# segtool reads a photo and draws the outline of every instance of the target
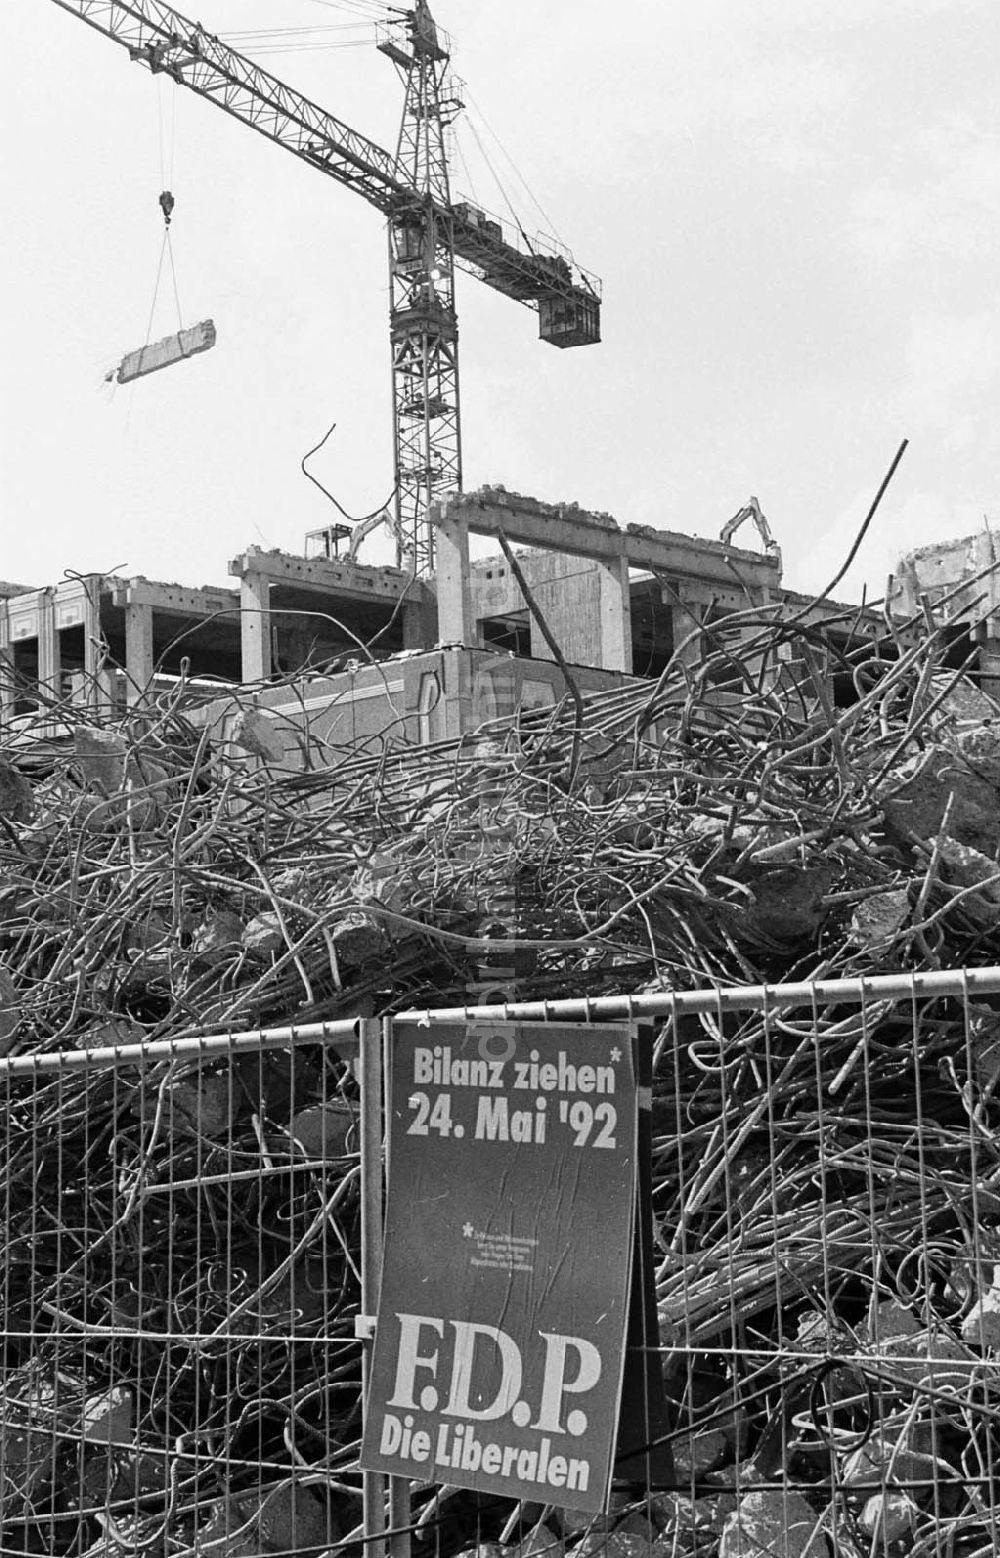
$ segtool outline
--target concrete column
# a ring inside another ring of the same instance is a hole
[[[980,690],[993,699],[1000,700],[1000,638],[989,637],[982,642],[979,649]]]
[[[432,649],[438,637],[436,607],[428,592],[422,589],[420,596],[413,599],[404,600],[402,607],[403,648],[407,650]]]
[[[680,601],[672,596],[668,597],[673,613],[673,635],[675,650],[697,629],[701,626],[704,614],[702,609],[695,603]],[[695,637],[686,647],[681,658],[682,662],[694,668],[701,664],[704,656],[703,644],[700,638]]]
[[[266,575],[254,572],[247,572],[242,575],[240,588],[242,680],[246,682],[267,681],[272,671],[271,652],[270,585]]]
[[[141,704],[147,696],[151,685],[154,669],[153,609],[150,604],[129,604],[125,608],[126,666],[126,698],[129,708]]]
[[[442,735],[446,740],[456,740],[472,728],[474,724],[472,686],[471,656],[459,650],[453,650],[442,654],[441,666],[443,718],[444,728]]]
[[[51,587],[39,592],[38,625],[38,684],[40,693],[47,693],[54,701],[60,698],[60,646],[58,632],[56,627],[54,593]]]
[[[13,650],[9,645],[0,643],[0,731],[4,728],[13,716],[15,703]]]
[[[471,600],[468,522],[464,519],[443,519],[436,528],[437,565],[435,574],[438,614],[438,642],[442,644],[458,643],[470,647],[474,645],[474,628]]]
[[[115,682],[114,671],[105,665],[98,669],[95,679],[95,708],[100,714],[110,717],[114,711],[115,703]]]
[[[633,668],[630,583],[628,560],[624,556],[610,564],[598,563],[600,634],[600,666],[605,669],[621,671],[631,674]]]
[[[85,685],[84,699],[88,707],[96,710],[101,707],[101,692],[98,675],[103,655],[100,618],[100,595],[101,581],[100,576],[89,576],[85,581],[84,626]]]
[[[11,643],[9,613],[5,602],[0,601],[0,728],[4,727],[13,715],[15,698],[14,693],[14,660],[13,647]]]

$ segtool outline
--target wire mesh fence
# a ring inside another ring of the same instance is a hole
[[[741,1553],[992,1553],[1000,1533],[996,1475],[1000,1453],[1000,1287],[995,1282],[1000,1173],[993,1092],[1000,1075],[1000,1025],[990,1006],[970,1000],[960,978],[933,1002],[872,997],[798,1011],[712,1012],[678,1019],[661,1039],[654,1102],[654,1171],[660,1264],[656,1276],[665,1373],[676,1412],[675,1458],[690,1504],[675,1504],[667,1523],[706,1552]]]
[[[351,1470],[360,1424],[361,1357],[353,1326],[359,1299],[360,1140],[354,1028],[314,1042],[220,1040],[0,1061],[2,1372],[0,1376],[0,1525],[3,1553],[117,1554],[210,1550],[228,1554],[326,1549],[361,1519],[361,1483]]]
[[[363,1089],[352,1025],[306,1038],[277,1034],[0,1060],[3,1238],[0,1254],[0,1466],[2,1553],[97,1555],[319,1553],[382,1539],[440,1558],[490,1542],[523,1558],[550,1549],[595,1558],[682,1554],[721,1558],[995,1553],[1000,1542],[1000,1019],[998,970],[757,990],[516,1009],[505,1017],[652,1017],[655,1036],[652,1163],[655,1284],[674,1473],[672,1486],[614,1485],[607,1513],[594,1519],[564,1506],[518,1505],[430,1482],[386,1487],[356,1470],[362,1406],[362,1352],[354,1322],[372,1303],[382,1171],[370,1129],[363,1166],[361,1122],[379,1107],[377,1032]]]

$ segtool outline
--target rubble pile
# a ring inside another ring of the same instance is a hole
[[[694,670],[677,658],[658,681],[491,723],[459,743],[413,749],[395,735],[376,753],[332,752],[295,773],[270,760],[249,695],[235,748],[177,699],[109,726],[67,705],[0,749],[0,1052],[14,1057],[494,999],[498,989],[525,999],[708,988],[1000,964],[1000,711],[948,663],[948,631],[900,631],[839,651],[829,668],[818,631],[748,611]],[[656,1554],[991,1553],[1000,1459],[1000,1018],[992,1002],[937,998],[683,1017],[659,1028],[653,1103],[657,1290],[679,1486],[617,1507],[595,1527],[564,1511],[494,1509],[463,1494],[432,1507],[416,1541],[452,1553],[474,1540],[612,1558]],[[360,1479],[352,1467],[359,1430],[357,1089],[349,1063],[334,1051],[284,1048],[260,1054],[1,1076],[4,1309],[0,1431],[3,1551],[73,1554],[318,1552],[358,1534]]]

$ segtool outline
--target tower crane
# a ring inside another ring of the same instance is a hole
[[[601,283],[552,245],[512,233],[476,205],[451,199],[445,135],[462,104],[449,82],[450,47],[424,0],[379,27],[378,47],[395,65],[406,91],[396,151],[389,153],[160,0],[53,0],[59,6],[128,50],[132,60],[198,94],[366,199],[388,219],[397,563],[405,559],[422,575],[434,567],[434,537],[426,512],[432,499],[462,484],[457,315],[454,294],[456,265],[504,295],[538,311],[540,339],[565,349],[600,341]]]

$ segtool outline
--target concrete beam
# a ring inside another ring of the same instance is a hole
[[[231,613],[234,621],[240,605],[239,591],[231,589],[190,588],[175,584],[165,584],[138,577],[123,581],[116,581],[113,587],[113,603],[119,607],[151,608],[159,612],[189,616],[212,616],[221,613]]]
[[[403,570],[336,561],[323,558],[305,558],[283,553],[251,548],[229,563],[229,574],[242,578],[249,574],[266,579],[272,584],[281,583],[357,601],[381,600],[388,602],[419,597],[426,587]]]
[[[445,521],[463,521],[471,533],[495,536],[502,530],[511,542],[586,557],[610,564],[624,561],[634,568],[705,580],[716,580],[731,588],[738,583],[733,570],[751,589],[776,590],[781,582],[781,561],[779,556],[768,556],[713,541],[639,527],[620,530],[610,518],[488,490],[483,494],[456,494],[429,505],[430,522],[439,528]]]
[[[245,682],[269,681],[272,670],[271,641],[270,580],[262,574],[247,572],[241,578],[240,616],[241,634],[241,679]]]

